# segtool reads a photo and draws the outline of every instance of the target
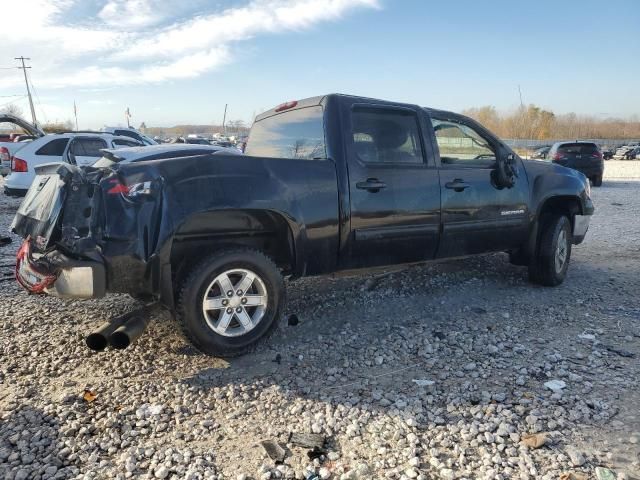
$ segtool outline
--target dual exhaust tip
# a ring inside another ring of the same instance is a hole
[[[145,330],[149,321],[149,313],[150,305],[123,315],[103,324],[99,329],[93,332],[86,337],[86,344],[91,350],[98,351],[104,351],[108,346],[120,350],[125,349],[135,342],[142,334]]]

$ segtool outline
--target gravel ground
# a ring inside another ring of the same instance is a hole
[[[592,190],[597,210],[585,243],[574,248],[568,281],[554,289],[529,285],[524,268],[511,266],[503,253],[416,267],[393,273],[343,278],[307,279],[288,284],[289,314],[297,315],[297,326],[284,320],[274,336],[253,353],[229,362],[201,355],[184,341],[168,314],[159,313],[146,334],[127,351],[92,353],[84,345],[84,336],[105,319],[133,308],[137,303],[123,295],[82,302],[27,295],[12,281],[0,280],[0,479],[56,478],[259,479],[278,478],[391,479],[558,479],[564,472],[605,479],[609,468],[621,478],[640,478],[640,300],[640,162],[608,162],[604,187]],[[290,432],[314,432],[326,435],[325,456],[310,462],[307,449],[286,443]],[[258,442],[266,439],[274,439],[286,447],[285,464],[274,465]],[[6,232],[18,202],[0,195],[0,232]],[[0,248],[0,274],[9,277],[17,239],[13,245]],[[544,433],[545,445],[535,449],[522,442],[526,434]]]

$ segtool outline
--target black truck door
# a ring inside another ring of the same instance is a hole
[[[396,106],[358,103],[345,108],[349,109],[345,114],[346,149],[350,196],[351,232],[348,266],[355,268],[403,263],[425,260],[434,258],[438,243],[440,219],[440,197],[438,173],[429,144],[426,149],[423,133],[426,126],[426,118],[421,110]]]
[[[495,181],[496,158],[507,153],[498,141],[476,124],[464,118],[448,114],[440,116],[431,112],[431,119],[439,156],[442,208],[442,236],[437,256],[441,258],[495,251],[503,251],[520,246],[526,239],[528,232],[528,206],[529,190],[526,175],[518,159],[516,161],[519,177],[512,188],[501,188]]]

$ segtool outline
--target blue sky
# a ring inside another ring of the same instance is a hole
[[[571,111],[603,117],[640,115],[640,4],[639,0],[583,1],[471,1],[439,2],[424,0],[193,0],[186,2],[158,0],[23,0],[12,6],[0,32],[0,67],[12,66],[16,55],[30,56],[39,120],[70,120],[76,99],[81,129],[124,123],[124,108],[130,107],[133,124],[169,126],[182,123],[220,123],[225,103],[229,104],[228,118],[250,122],[254,114],[287,100],[331,92],[342,92],[397,100],[459,111],[472,106],[493,105],[505,111],[518,105],[518,84],[522,88],[523,100],[562,113]],[[24,83],[18,70],[0,70],[0,105],[14,100],[28,114],[28,107],[24,98],[7,96],[24,94]]]

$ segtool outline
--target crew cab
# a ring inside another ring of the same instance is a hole
[[[191,343],[206,353],[225,356],[240,355],[273,330],[283,309],[285,295],[283,277],[299,277],[503,251],[509,252],[511,263],[527,266],[530,280],[544,286],[557,286],[566,279],[572,246],[584,240],[593,210],[589,182],[582,173],[548,162],[522,160],[508,146],[475,121],[459,114],[412,105],[346,95],[331,94],[283,104],[256,117],[243,155],[208,154],[150,160],[101,160],[92,167],[57,165],[41,167],[11,226],[25,240],[17,256],[17,279],[28,291],[77,298],[95,298],[110,292],[124,292],[147,301],[159,302],[174,313]],[[132,340],[143,327],[139,322],[128,331]],[[113,326],[104,330],[113,344]]]

